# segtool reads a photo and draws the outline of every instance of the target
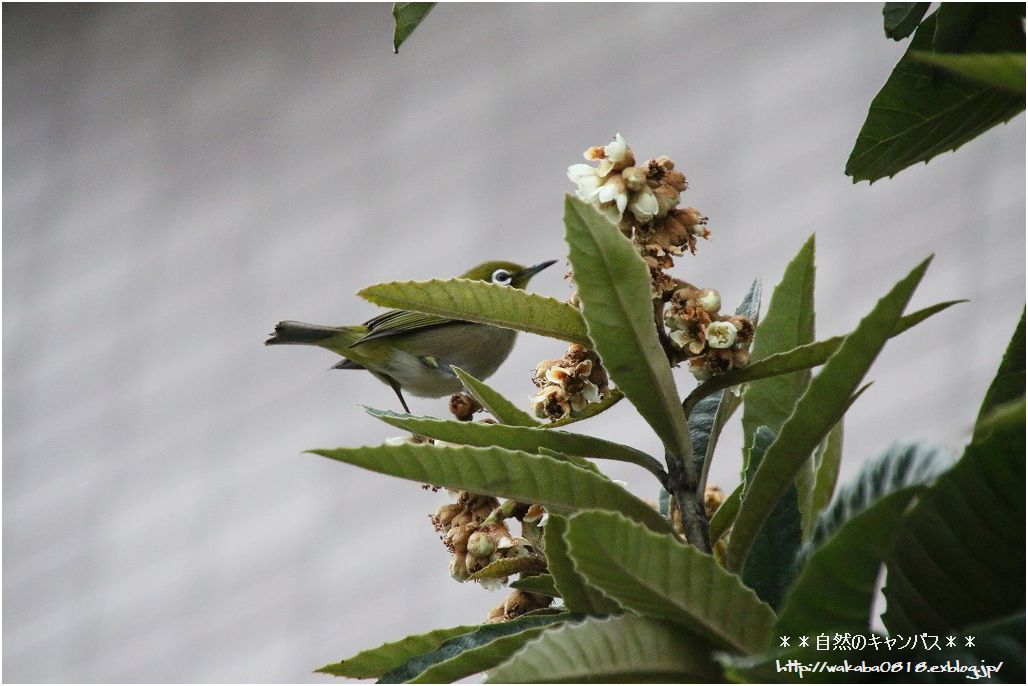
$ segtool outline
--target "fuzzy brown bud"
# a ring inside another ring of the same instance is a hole
[[[481,404],[473,397],[464,393],[458,393],[451,396],[449,403],[449,408],[454,417],[461,421],[470,421],[475,413],[483,409]]]

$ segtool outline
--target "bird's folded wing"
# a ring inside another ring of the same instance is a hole
[[[353,347],[369,341],[453,323],[457,320],[455,320],[434,315],[402,310],[391,310],[373,318],[363,324],[368,328],[368,333],[349,347]]]

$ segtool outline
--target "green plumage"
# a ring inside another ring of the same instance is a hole
[[[421,397],[440,397],[460,391],[461,384],[451,371],[450,366],[460,367],[481,380],[491,375],[509,355],[516,337],[516,331],[403,310],[390,310],[357,326],[322,326],[293,321],[279,322],[266,345],[290,344],[313,345],[330,350],[346,358],[334,367],[344,369],[365,369],[394,389],[407,411],[401,389]],[[528,268],[509,262],[493,261],[481,264],[463,274],[461,278],[487,281],[523,289],[532,276],[554,262],[546,262]]]

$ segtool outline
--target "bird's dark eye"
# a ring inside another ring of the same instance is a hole
[[[491,278],[492,282],[501,285],[510,285],[512,277],[510,273],[504,269],[498,269],[493,273]]]

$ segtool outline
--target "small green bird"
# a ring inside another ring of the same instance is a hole
[[[335,365],[333,369],[365,369],[394,390],[405,411],[410,412],[401,391],[405,390],[416,396],[435,398],[458,392],[463,385],[450,369],[452,364],[483,380],[494,373],[510,353],[517,335],[514,330],[403,310],[390,310],[358,326],[333,327],[307,324],[295,321],[281,321],[265,345],[294,344],[320,346],[347,358]],[[484,262],[459,277],[523,289],[534,275],[557,261],[551,260],[529,267],[503,261]]]

